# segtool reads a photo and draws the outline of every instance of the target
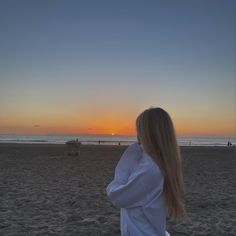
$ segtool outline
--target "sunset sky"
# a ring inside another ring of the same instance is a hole
[[[107,134],[135,134],[134,123],[138,114],[151,106],[161,107],[168,111],[174,122],[178,135],[216,135],[229,136],[236,135],[236,30],[236,0],[219,1],[215,0],[181,0],[177,1],[137,0],[92,0],[77,1],[67,0],[0,0],[0,134],[75,134],[84,133]]]

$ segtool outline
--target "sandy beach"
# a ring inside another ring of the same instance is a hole
[[[86,146],[82,146],[80,157],[65,155],[65,145],[17,144],[0,144],[0,235],[76,235],[120,235],[119,226],[119,209],[115,208],[107,199],[105,189],[108,183],[112,180],[115,166],[126,147],[122,146]],[[182,147],[181,150],[184,162],[184,175],[186,186],[186,198],[188,219],[183,223],[175,224],[168,222],[168,231],[174,236],[188,235],[195,236],[205,235],[220,236],[236,236],[236,149],[224,147]]]

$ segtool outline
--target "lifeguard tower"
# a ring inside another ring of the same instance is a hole
[[[71,140],[66,142],[66,152],[68,156],[73,156],[73,155],[77,156],[81,156],[80,155],[81,142],[78,141],[78,139],[74,140]]]

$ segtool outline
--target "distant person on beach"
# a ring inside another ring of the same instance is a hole
[[[229,141],[228,140],[227,146],[232,146],[232,143]]]
[[[174,128],[170,117],[167,112],[160,108],[150,108],[141,113],[136,120],[136,125],[138,142],[128,147],[122,156],[116,167],[115,172],[114,179],[107,187],[107,194],[112,203],[117,207],[121,209],[120,218],[121,236],[127,236],[129,235],[134,236],[166,236],[170,234],[166,231],[166,216],[173,220],[180,220],[184,215],[185,210],[184,201],[184,188],[181,159],[176,139]]]

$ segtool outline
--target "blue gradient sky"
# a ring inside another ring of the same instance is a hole
[[[0,133],[100,133],[105,130],[109,133],[134,133],[133,123],[136,117],[142,110],[151,106],[161,106],[171,114],[179,135],[235,135],[236,109],[235,53],[236,49],[236,1],[232,0],[221,1],[215,0],[187,1],[112,1],[89,1],[54,0],[27,1],[0,0],[0,105],[1,109],[0,120]]]

